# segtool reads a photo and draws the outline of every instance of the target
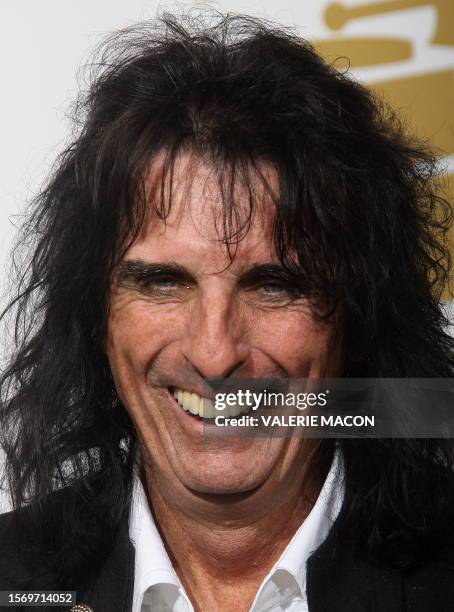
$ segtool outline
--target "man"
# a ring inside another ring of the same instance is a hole
[[[116,34],[102,51],[93,84],[79,106],[83,128],[65,152],[25,227],[21,244],[37,240],[14,302],[17,348],[2,378],[2,420],[9,487],[16,510],[0,520],[0,590],[77,590],[78,611],[280,611],[449,610],[454,602],[453,546],[454,482],[451,440],[434,439],[322,439],[270,436],[210,437],[210,380],[370,377],[450,378],[454,370],[454,352],[438,297],[450,271],[443,237],[449,223],[432,191],[433,158],[408,139],[367,90],[323,62],[308,44],[292,34],[251,18],[227,17],[211,24],[195,19],[166,18]]]

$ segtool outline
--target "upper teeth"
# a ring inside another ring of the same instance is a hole
[[[212,419],[217,416],[232,417],[237,416],[242,412],[248,412],[248,409],[239,405],[235,406],[226,406],[224,409],[216,408],[212,400],[202,397],[195,393],[184,390],[176,387],[173,392],[174,397],[181,407],[186,411],[204,418]]]

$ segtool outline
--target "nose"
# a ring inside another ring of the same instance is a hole
[[[237,310],[230,297],[220,292],[211,292],[199,297],[191,310],[185,336],[182,345],[183,355],[202,378],[226,378],[236,373],[247,360],[249,354],[249,350],[245,335],[241,314]]]

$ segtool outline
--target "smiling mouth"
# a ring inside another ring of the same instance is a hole
[[[243,414],[248,414],[251,408],[237,405],[233,406],[217,407],[215,403],[211,399],[200,396],[196,393],[192,392],[176,387],[168,388],[170,394],[175,400],[179,407],[190,415],[204,420],[213,421],[216,417],[221,416],[226,418],[237,417]]]

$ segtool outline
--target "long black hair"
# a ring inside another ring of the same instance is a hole
[[[181,17],[166,16],[115,33],[97,52],[88,87],[75,106],[75,138],[58,159],[46,186],[33,202],[20,234],[15,259],[18,288],[3,316],[13,329],[15,349],[0,380],[2,433],[8,485],[15,509],[28,504],[33,537],[67,584],[98,568],[128,507],[137,445],[136,433],[117,394],[103,348],[109,304],[109,278],[141,227],[147,206],[145,172],[158,153],[166,153],[162,182],[171,181],[174,159],[184,148],[208,159],[218,171],[224,200],[224,239],[233,246],[247,230],[248,214],[239,216],[232,186],[237,178],[247,181],[264,160],[276,169],[279,179],[274,236],[277,253],[284,265],[297,270],[306,292],[326,306],[320,317],[342,313],[343,377],[452,377],[454,370],[453,342],[439,301],[448,279],[450,262],[445,237],[452,216],[448,203],[435,194],[437,164],[432,154],[406,135],[395,115],[370,91],[322,60],[309,43],[292,32],[256,18],[192,13]],[[403,566],[418,557],[452,525],[454,501],[452,443],[448,440],[361,440],[341,440],[346,472],[345,530],[356,538],[365,553]],[[49,494],[68,485],[75,493],[73,501],[43,512]],[[165,218],[171,201],[156,199],[156,212]],[[256,200],[251,192],[248,213]],[[321,447],[332,449],[329,439]]]

